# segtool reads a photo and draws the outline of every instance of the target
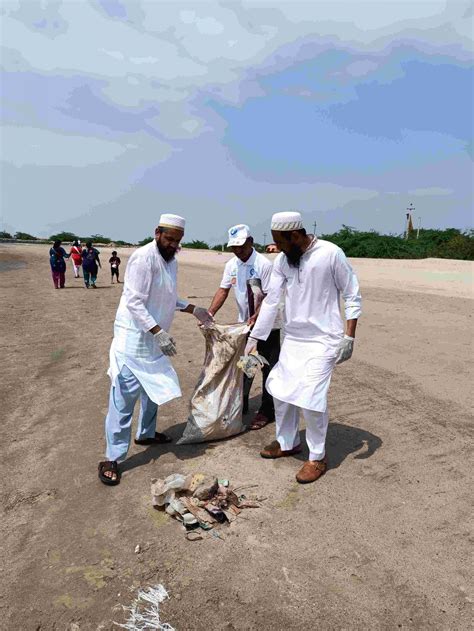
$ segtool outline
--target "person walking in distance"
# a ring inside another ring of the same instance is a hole
[[[80,278],[79,270],[82,265],[82,249],[80,243],[80,241],[76,239],[71,247],[70,252],[70,256],[72,261],[74,274],[75,278]]]
[[[93,245],[92,241],[88,240],[85,247],[82,252],[82,263],[84,282],[87,289],[90,286],[95,289],[98,272],[98,268],[101,267],[99,252]]]
[[[65,259],[70,257],[69,256],[61,245],[61,240],[55,240],[49,252],[51,270],[54,287],[57,289],[64,288],[65,284],[65,278],[66,264]]]

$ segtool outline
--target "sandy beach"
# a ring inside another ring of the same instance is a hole
[[[259,458],[259,449],[274,439],[274,425],[219,443],[177,446],[187,418],[188,403],[202,367],[204,342],[192,316],[178,313],[172,327],[179,351],[174,361],[184,396],[160,408],[158,430],[167,430],[175,441],[169,445],[141,448],[132,445],[120,486],[107,489],[97,478],[97,462],[103,458],[103,426],[108,400],[108,353],[121,285],[111,285],[107,260],[111,249],[104,248],[97,290],[86,290],[69,265],[65,290],[54,290],[50,274],[47,246],[0,244],[1,331],[3,354],[0,370],[2,397],[2,512],[4,560],[1,577],[0,628],[9,631],[110,631],[127,618],[121,607],[131,605],[138,588],[162,583],[171,597],[162,607],[162,618],[178,630],[421,629],[465,630],[472,628],[472,486],[473,262],[445,260],[351,260],[360,278],[364,304],[353,358],[335,370],[330,394],[329,471],[318,483],[300,487],[293,477],[307,455],[270,462]],[[249,510],[217,538],[188,542],[178,522],[151,508],[150,479],[175,473],[201,472],[230,479],[235,485],[258,485],[258,494],[266,498],[261,509]],[[180,253],[180,295],[208,307],[230,254],[186,250]],[[230,298],[217,318],[222,324],[236,321],[236,304]],[[122,261],[122,278],[131,250],[117,248]],[[256,379],[252,409],[256,410],[261,382]]]

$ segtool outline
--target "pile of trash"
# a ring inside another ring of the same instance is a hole
[[[151,489],[153,506],[158,509],[164,509],[166,513],[181,522],[186,532],[186,537],[190,540],[202,539],[202,531],[210,531],[223,524],[229,524],[237,518],[244,508],[260,508],[262,498],[249,498],[244,495],[237,495],[238,489],[232,489],[228,480],[207,476],[200,473],[186,476],[181,474],[173,474],[164,479],[153,479]],[[253,487],[240,487],[241,490]]]

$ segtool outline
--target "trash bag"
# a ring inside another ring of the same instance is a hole
[[[204,367],[191,399],[189,418],[182,437],[178,440],[178,444],[196,443],[225,438],[241,433],[244,428],[242,421],[243,393],[243,372],[236,366],[244,352],[249,328],[246,324],[226,325],[213,324],[209,327],[200,329],[206,340]]]

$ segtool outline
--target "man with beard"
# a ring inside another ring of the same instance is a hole
[[[267,389],[275,400],[276,440],[259,452],[263,458],[277,458],[294,455],[301,451],[299,436],[299,415],[302,411],[306,424],[306,439],[309,450],[309,459],[297,473],[296,478],[299,483],[315,482],[326,470],[325,443],[328,424],[327,395],[334,366],[349,359],[352,355],[357,321],[361,313],[361,299],[358,280],[342,250],[334,244],[307,234],[304,229],[301,215],[295,211],[273,214],[271,227],[273,238],[281,253],[275,260],[269,289],[246,347],[246,355],[256,349],[258,341],[268,337],[278,310],[281,293],[285,292],[286,318],[283,342],[278,363],[270,374],[266,384]],[[339,305],[340,294],[345,302],[346,330],[345,335]]]
[[[106,460],[99,463],[99,479],[106,485],[117,485],[120,481],[118,463],[126,458],[131,438],[131,422],[136,401],[140,398],[141,406],[135,443],[139,445],[150,445],[170,442],[170,437],[155,431],[158,406],[181,396],[178,378],[168,357],[177,354],[176,345],[169,333],[175,310],[193,314],[201,324],[207,325],[213,319],[204,308],[195,306],[177,296],[177,264],[175,256],[184,233],[185,221],[182,217],[171,214],[162,214],[153,241],[135,251],[130,258],[125,273],[123,292],[114,323],[114,336],[110,351],[110,365],[108,373],[111,380],[108,414],[105,421],[106,447]]]

